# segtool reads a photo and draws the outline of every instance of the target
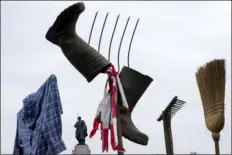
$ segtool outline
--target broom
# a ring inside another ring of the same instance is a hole
[[[206,126],[208,130],[212,132],[212,136],[215,144],[215,149],[216,155],[220,155],[219,147],[220,131],[223,129],[224,125],[224,109],[225,87],[225,83],[226,79],[225,78],[226,74],[225,67],[225,62],[224,58],[219,60],[214,60],[199,68],[199,69],[196,74],[196,77],[198,86],[200,93],[201,98],[203,105],[205,120]]]

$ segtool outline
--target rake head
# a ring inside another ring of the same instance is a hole
[[[183,106],[186,102],[178,99],[176,95],[171,101],[168,106],[167,106],[163,112],[157,120],[158,121],[159,121],[163,120],[163,117],[170,119],[175,116],[175,115]]]

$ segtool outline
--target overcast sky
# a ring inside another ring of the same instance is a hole
[[[172,128],[175,153],[188,153],[195,151],[201,154],[206,153],[214,153],[214,144],[210,133],[205,126],[203,110],[195,77],[195,73],[200,66],[216,58],[225,58],[227,62],[227,76],[225,106],[225,127],[221,133],[220,148],[222,154],[231,154],[231,148],[231,60],[231,2],[169,2],[142,2],[134,1],[128,2],[114,2],[85,2],[86,9],[79,18],[76,29],[79,36],[87,41],[93,19],[96,11],[99,12],[90,44],[97,49],[98,41],[102,24],[106,13],[110,12],[102,40],[101,53],[107,57],[109,43],[115,20],[118,14],[121,14],[113,43],[111,60],[116,66],[118,46],[123,29],[128,16],[132,16],[122,46],[121,57],[121,66],[126,65],[128,46],[135,22],[140,17],[140,22],[137,28],[133,43],[130,62],[132,68],[153,78],[153,82],[139,101],[132,115],[133,120],[138,128],[149,135],[150,139],[148,146],[141,146],[124,139],[124,146],[128,153],[166,153],[162,123],[156,121],[162,111],[175,95],[188,103],[176,115],[172,121]],[[1,154],[12,154],[16,128],[16,114],[22,106],[22,100],[29,94],[36,91],[51,74],[56,74],[64,112],[62,117],[63,131],[63,139],[68,149],[62,153],[70,153],[76,144],[74,124],[79,114],[86,121],[89,133],[92,128],[92,123],[100,100],[102,96],[106,75],[100,75],[89,84],[64,56],[60,49],[46,40],[45,35],[48,29],[53,23],[59,13],[68,6],[74,4],[74,1],[57,2],[53,1],[22,2],[4,1],[1,5]],[[94,138],[86,140],[93,154],[102,152],[99,131]],[[109,153],[115,153],[110,149]]]

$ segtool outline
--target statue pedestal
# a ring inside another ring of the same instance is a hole
[[[72,154],[91,154],[91,150],[89,149],[88,145],[75,145],[74,150],[73,149]]]

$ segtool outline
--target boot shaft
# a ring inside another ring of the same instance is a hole
[[[130,109],[130,112],[132,112],[138,101],[146,90],[153,80],[152,78],[137,71],[131,68],[127,67],[124,66],[121,71],[119,75],[124,92]],[[122,101],[120,95],[119,96],[118,101],[120,105],[122,105]]]
[[[104,72],[111,64],[108,60],[89,45],[82,39],[78,36],[77,35],[75,36],[70,37],[65,37],[60,40],[59,45],[61,47],[62,51],[65,56],[74,67],[85,77],[88,82],[90,82],[99,74]]]
[[[53,43],[57,45],[61,48],[63,53],[65,56],[74,67],[85,77],[88,82],[91,82],[96,76],[104,71],[111,63],[103,56],[99,53],[76,34],[75,27],[77,21],[80,15],[85,9],[84,3],[80,2],[79,2],[67,8],[63,11],[60,14],[52,26],[48,31],[46,35],[46,39]]]

